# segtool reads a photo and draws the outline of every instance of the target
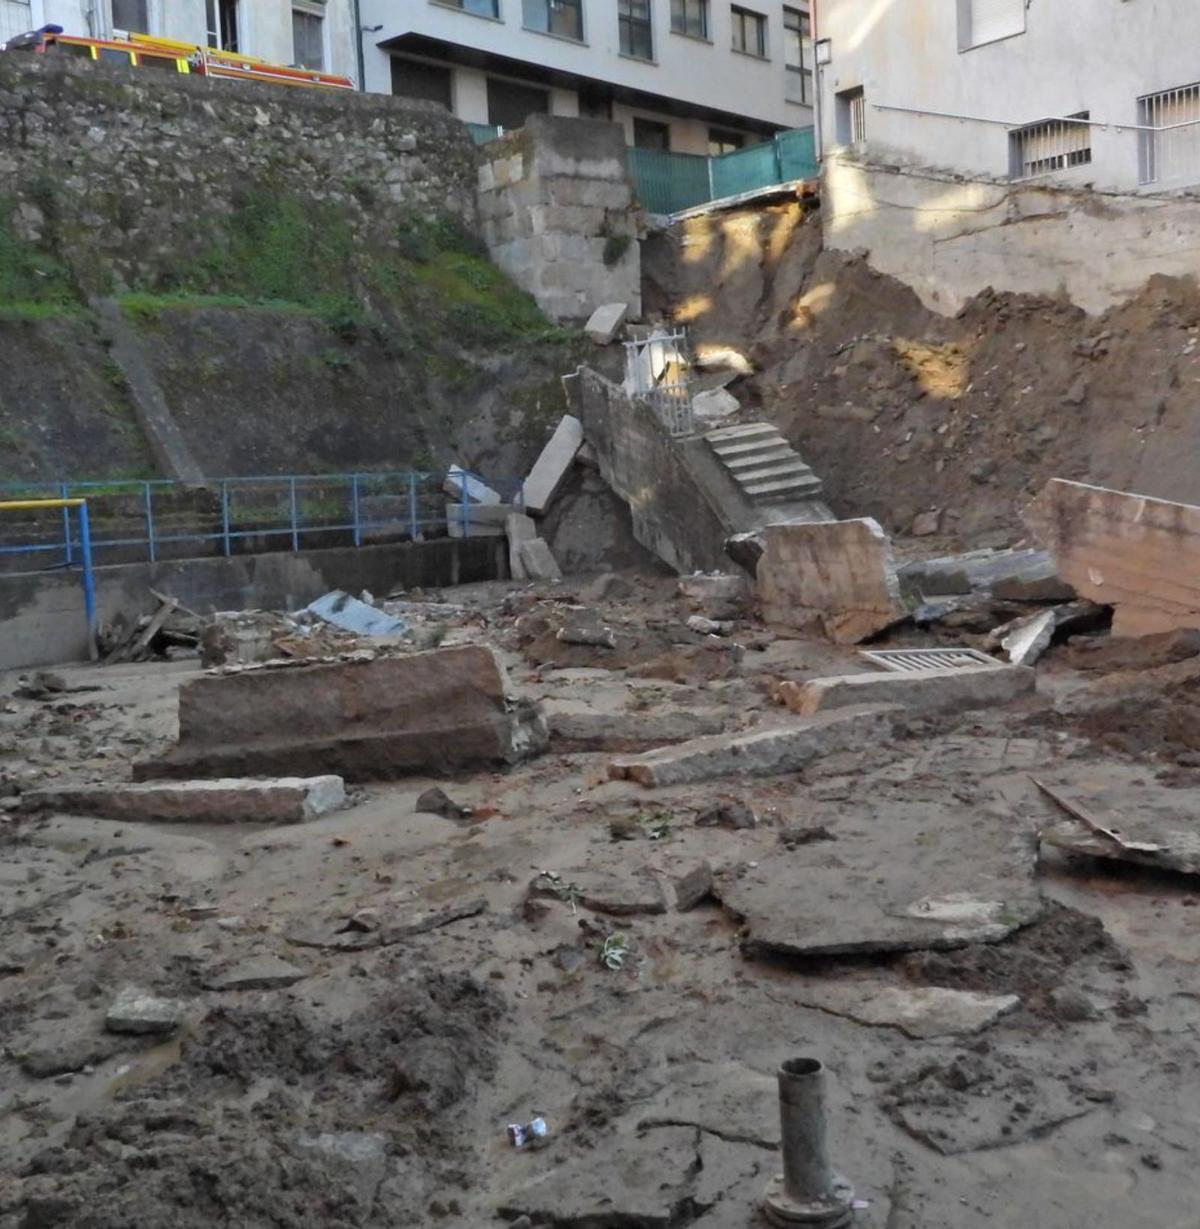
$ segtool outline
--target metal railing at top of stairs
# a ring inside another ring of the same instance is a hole
[[[689,436],[695,431],[690,377],[691,363],[686,349],[687,337],[686,330],[681,329],[671,333],[657,331],[646,337],[625,341],[626,386],[633,396],[645,399],[672,437]]]

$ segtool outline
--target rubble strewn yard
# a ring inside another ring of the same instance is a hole
[[[1192,1223],[1195,1216],[1195,968],[1200,956],[1194,817],[1200,801],[1199,644],[1178,635],[1151,662],[1145,641],[1059,637],[1018,687],[977,707],[908,703],[903,674],[885,674],[852,647],[769,629],[726,582],[632,574],[555,583],[495,583],[405,603],[412,622],[436,611],[440,647],[363,643],[332,658],[204,669],[194,656],[4,677],[0,896],[0,1226],[754,1225],[766,1185],[780,1168],[775,1073],[782,1060],[817,1055],[828,1070],[830,1148],[838,1171],[853,1182],[857,1225],[875,1228]],[[180,718],[224,712],[229,741],[266,746],[312,777],[337,771],[327,714],[368,723],[376,711],[406,733],[393,749],[420,747],[427,767],[390,781],[374,753],[346,748],[343,805],[285,814],[237,791],[235,822],[179,811],[182,781],[125,790],[146,765],[180,763]],[[895,698],[807,715],[787,704],[787,685],[869,674],[896,680]],[[908,626],[877,647],[981,646],[989,631]],[[511,755],[502,735],[536,714],[543,733]],[[505,1128],[543,1118],[541,1145],[513,1148]],[[172,787],[157,820],[137,790]],[[459,708],[435,699],[443,669],[461,698]],[[688,769],[641,776],[627,766],[671,763]]]

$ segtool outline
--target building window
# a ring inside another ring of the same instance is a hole
[[[296,66],[314,71],[323,71],[325,67],[324,42],[324,22],[323,9],[314,4],[292,8],[293,48],[294,62]]]
[[[836,113],[835,118],[837,141],[844,145],[857,145],[866,140],[866,120],[865,97],[863,89],[859,88],[841,92],[836,95]]]
[[[670,150],[670,134],[668,124],[657,121],[636,117],[633,121],[634,146],[641,149],[656,150],[666,152]]]
[[[235,52],[240,51],[238,11],[238,0],[206,0],[207,28],[207,44],[211,48]]]
[[[618,0],[618,18],[620,49],[622,55],[645,60],[653,60],[653,42],[651,24],[651,0]]]
[[[813,55],[810,13],[786,6],[783,11],[784,21],[784,56],[787,69],[787,101],[811,104],[813,99],[812,85],[813,65]]]
[[[1027,0],[957,0],[958,20],[958,39],[960,51],[1024,33],[1026,29],[1026,12]]]
[[[114,28],[128,32],[149,33],[148,0],[112,0],[112,23]]]
[[[435,102],[445,107],[448,111],[452,110],[452,71],[447,67],[396,56],[391,59],[391,75],[392,95]]]
[[[713,156],[718,156],[734,152],[743,148],[745,141],[744,136],[740,133],[725,130],[709,128],[708,133],[708,155]]]
[[[582,42],[584,35],[582,9],[582,0],[523,0],[523,23],[525,28]]]
[[[1200,82],[1142,97],[1138,101],[1138,123],[1154,131],[1139,131],[1139,181],[1143,184],[1173,182],[1179,185],[1195,182],[1200,176]]]
[[[674,33],[705,40],[709,38],[708,0],[671,0],[671,28]]]
[[[499,0],[436,0],[436,2],[478,16],[493,18],[499,18]]]
[[[767,16],[732,5],[731,12],[733,29],[732,38],[732,46],[734,50],[762,58],[767,56]]]
[[[549,90],[494,78],[487,78],[488,124],[508,130],[522,128],[529,115],[549,113],[550,107]]]
[[[1010,132],[1010,173],[1013,178],[1026,178],[1089,164],[1092,160],[1090,125],[1085,122],[1071,122],[1060,120],[1044,120]],[[1074,120],[1085,121],[1090,117],[1086,111],[1069,118]]]

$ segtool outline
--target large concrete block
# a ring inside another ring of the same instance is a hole
[[[889,538],[871,517],[852,520],[770,525],[763,531],[764,551],[756,571],[765,622],[780,628],[802,630],[817,624],[831,640],[840,643],[858,643],[905,617]]]
[[[596,309],[586,323],[584,330],[590,340],[599,345],[610,345],[627,319],[628,305],[623,302],[604,304]]]
[[[613,760],[608,767],[612,779],[629,779],[650,788],[703,781],[730,776],[746,777],[774,775],[797,771],[817,757],[856,748],[872,741],[890,738],[896,709],[873,706],[853,708],[746,733],[698,738],[672,747],[662,748],[638,756]]]
[[[1137,636],[1200,626],[1200,507],[1053,478],[1021,514],[1026,525],[1055,558],[1059,574],[1081,596],[1114,608],[1113,635]]]
[[[25,792],[22,798],[22,806],[37,811],[55,811],[127,821],[201,823],[249,822],[296,823],[314,819],[345,804],[344,780],[335,774],[313,777],[294,777],[270,779],[226,779],[139,783],[122,783],[52,787]]]
[[[534,540],[538,537],[537,527],[532,519],[521,513],[510,512],[506,519],[505,528],[509,549],[510,572],[513,580],[527,580],[528,574],[521,558],[520,548],[523,543]]]
[[[539,538],[520,543],[519,549],[520,563],[528,579],[541,582],[550,582],[560,580],[562,576],[561,570],[547,543]]]
[[[395,779],[417,771],[445,771],[462,766],[513,762],[544,749],[549,738],[544,717],[535,704],[507,695],[507,680],[492,650],[479,646],[464,646],[423,653],[344,662],[250,668],[188,680],[179,692],[179,743],[164,756],[134,765],[137,779],[331,772],[355,781]]]
[[[528,513],[538,517],[545,513],[565,479],[584,440],[583,427],[578,418],[568,415],[563,417],[551,438],[543,449],[525,482],[523,490],[524,505]]]
[[[958,668],[902,673],[869,673],[813,679],[802,683],[785,682],[776,687],[776,695],[792,711],[803,716],[838,708],[866,705],[900,705],[913,714],[922,716],[1005,704],[1033,692],[1036,685],[1036,674],[1031,668],[1018,666],[981,667],[977,668]]]

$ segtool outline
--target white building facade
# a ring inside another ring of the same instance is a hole
[[[610,119],[623,125],[630,145],[701,154],[726,152],[783,130],[811,125],[813,80],[809,0],[748,0],[734,5],[727,0],[360,0],[364,43],[366,89],[437,100],[466,122],[515,129],[532,112]]]
[[[1084,186],[1115,192],[1155,192],[1200,185],[1200,4],[1195,0],[819,0],[818,25],[823,149],[855,151],[873,162],[938,168],[979,178]]]
[[[116,31],[139,32],[240,52],[277,63],[321,70],[358,80],[353,0],[0,0],[0,40],[49,23],[61,25],[68,34],[104,38]]]

